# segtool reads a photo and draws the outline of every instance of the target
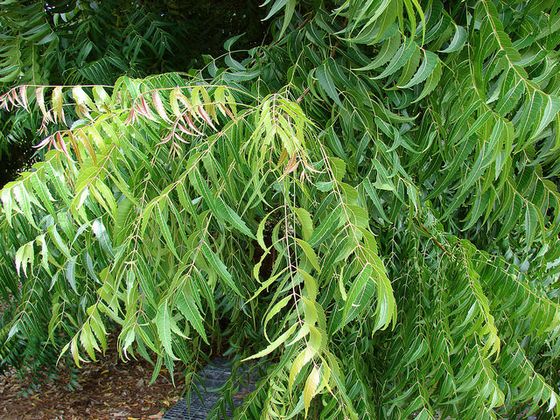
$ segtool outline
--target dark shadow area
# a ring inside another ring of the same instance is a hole
[[[236,49],[248,49],[259,45],[266,41],[267,24],[261,20],[265,17],[264,9],[259,7],[259,1],[241,0],[180,1],[154,2],[166,4],[161,13],[169,14],[170,19],[183,27],[186,39],[179,41],[179,47],[187,60],[196,60],[201,54],[208,54],[216,57],[223,53],[223,43],[228,39],[239,34],[244,34],[235,45]],[[175,61],[178,57],[174,56],[171,62]]]
[[[0,155],[0,188],[4,186],[7,183],[15,179],[18,173],[24,170],[33,163],[35,151],[30,145],[21,143],[14,143],[7,147],[7,153]]]

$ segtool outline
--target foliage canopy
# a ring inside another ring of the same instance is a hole
[[[406,0],[266,1],[273,42],[240,54],[233,51],[235,38],[225,43],[227,54],[187,73],[164,73],[143,78],[121,77],[113,84],[101,86],[97,75],[72,87],[36,77],[27,67],[10,63],[14,56],[29,57],[46,42],[28,19],[22,36],[11,35],[3,23],[1,82],[18,85],[0,98],[4,109],[18,109],[17,119],[39,118],[45,135],[35,141],[44,158],[0,191],[0,291],[8,305],[0,335],[5,359],[25,343],[29,360],[50,349],[72,357],[78,366],[107,349],[107,336],[114,330],[122,358],[142,356],[154,362],[154,375],[181,362],[191,370],[217,345],[239,360],[253,359],[264,372],[257,388],[238,411],[238,418],[288,418],[312,414],[324,418],[491,418],[538,411],[558,414],[560,203],[558,188],[560,145],[560,15],[556,1],[474,0],[459,2]]]

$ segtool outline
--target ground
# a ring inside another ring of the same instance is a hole
[[[97,362],[83,365],[73,390],[69,389],[70,377],[62,368],[59,377],[55,380],[42,384],[31,392],[29,383],[12,371],[0,375],[0,419],[81,419],[85,418],[106,419],[159,419],[167,409],[180,399],[183,382],[180,375],[176,375],[174,387],[168,373],[163,370],[154,384],[149,386],[152,371],[150,365],[143,361],[132,361],[124,362],[115,358],[113,352],[108,352],[106,357]]]

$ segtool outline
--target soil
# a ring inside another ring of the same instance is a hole
[[[175,386],[172,382],[169,373],[163,369],[154,384],[149,385],[152,371],[151,365],[144,361],[132,361],[125,362],[115,357],[116,352],[107,351],[107,356],[94,363],[84,364],[77,375],[71,376],[68,369],[61,368],[57,378],[34,386],[15,372],[9,371],[0,376],[0,419],[82,419],[86,418],[105,419],[160,419],[166,411],[180,399],[184,383],[182,375],[175,375]]]

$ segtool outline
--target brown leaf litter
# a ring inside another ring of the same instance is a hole
[[[150,364],[142,360],[132,360],[124,362],[116,356],[116,352],[108,351],[106,356],[102,356],[97,362],[83,364],[77,377],[77,383],[72,391],[69,386],[71,377],[64,367],[60,367],[57,379],[41,382],[37,388],[30,388],[29,380],[13,371],[6,372],[0,376],[0,419],[160,419],[165,411],[180,400],[184,382],[182,375],[176,374],[174,386],[168,372],[163,369],[154,384],[149,385],[152,369]]]

